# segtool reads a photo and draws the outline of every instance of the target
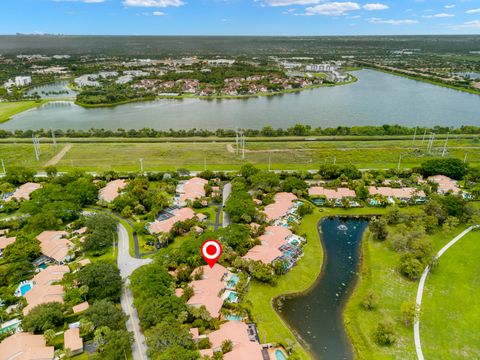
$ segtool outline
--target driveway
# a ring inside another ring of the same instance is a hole
[[[223,190],[222,209],[226,208],[225,207],[225,204],[232,190],[232,186],[231,183],[228,183],[224,185]],[[223,212],[223,227],[227,227],[230,223],[229,215],[224,210]]]
[[[134,342],[132,346],[132,354],[134,360],[147,360],[145,340],[144,336],[140,329],[140,324],[137,311],[133,305],[133,296],[129,287],[129,277],[137,268],[150,263],[153,259],[137,259],[130,256],[129,251],[129,237],[126,229],[120,222],[117,229],[118,237],[118,251],[117,264],[120,270],[120,274],[125,283],[122,291],[121,300],[121,305],[123,310],[129,317],[126,324],[127,330],[133,332],[134,336]]]

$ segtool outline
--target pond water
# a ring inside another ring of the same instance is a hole
[[[360,246],[363,234],[368,224],[366,219],[354,219],[328,218],[323,220],[320,225],[321,235],[325,256],[325,262],[322,274],[316,284],[308,293],[299,296],[282,299],[278,304],[278,309],[281,315],[297,334],[316,359],[329,360],[353,360],[352,349],[344,329],[342,313],[356,279],[360,257]]]
[[[36,93],[42,98],[54,99],[57,98],[74,98],[77,93],[68,87],[68,81],[61,81],[57,82],[33,87],[26,92],[27,96]]]
[[[12,120],[0,125],[0,129],[88,129],[93,128],[118,129],[138,129],[146,127],[158,129],[199,129],[236,128],[261,128],[266,125],[286,128],[298,123],[308,124],[315,127],[367,125],[399,124],[409,126],[429,126],[440,125],[445,126],[476,125],[480,124],[480,96],[462,92],[372,70],[362,70],[354,73],[360,81],[348,85],[318,88],[289,94],[245,99],[204,100],[198,99],[169,100],[165,99],[148,102],[124,104],[118,107],[86,109],[70,103],[51,103],[15,116]]]

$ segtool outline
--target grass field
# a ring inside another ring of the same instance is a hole
[[[363,260],[360,279],[356,289],[347,306],[345,313],[345,323],[349,334],[354,344],[357,359],[406,359],[416,359],[413,337],[413,326],[405,326],[401,319],[401,307],[402,303],[415,300],[418,282],[408,280],[400,275],[397,269],[398,262],[401,255],[391,250],[387,242],[378,242],[370,239],[367,231],[363,245]],[[397,340],[395,344],[389,347],[382,347],[375,344],[370,336],[378,323],[385,320],[391,320],[395,325],[395,333]],[[433,243],[434,250],[437,251],[466,227],[464,226],[451,233],[444,233],[440,231],[431,236]],[[378,301],[378,309],[371,311],[364,310],[360,304],[363,298],[369,291],[373,291]],[[426,356],[427,359],[440,359],[432,346],[431,356]],[[446,299],[442,296],[435,299],[439,304]],[[439,268],[439,273],[444,266],[442,259]],[[438,332],[432,332],[433,337],[437,336]],[[448,359],[455,359],[455,357],[448,357]],[[426,316],[422,315],[422,321]]]
[[[401,168],[410,168],[419,165],[428,158],[441,156],[444,140],[436,140],[432,153],[426,152],[426,143],[422,144],[420,139],[414,145],[411,140],[380,140],[375,138],[370,140],[314,141],[305,141],[285,142],[265,141],[247,142],[245,161],[235,151],[235,142],[229,142],[148,142],[72,142],[72,149],[57,163],[57,168],[62,171],[78,168],[99,172],[111,170],[124,171],[139,171],[139,158],[142,158],[145,171],[162,171],[183,168],[196,171],[206,168],[212,170],[235,170],[246,162],[250,162],[263,169],[267,169],[270,161],[272,170],[304,170],[317,169],[320,164],[329,163],[345,164],[352,163],[363,169],[372,168],[376,169],[397,168],[400,156],[402,156]],[[0,158],[4,159],[7,166],[22,165],[40,170],[48,160],[62,149],[62,144],[56,147],[43,141],[41,161],[37,162],[33,159],[33,145],[25,143],[10,143],[0,142]],[[447,156],[464,159],[466,153],[470,165],[480,166],[480,136],[469,138],[455,138],[449,140]]]
[[[46,102],[44,101],[38,101],[40,102],[32,101],[22,101],[20,102],[0,102],[0,123],[6,122],[14,115],[39,106]]]
[[[480,264],[478,260],[480,253],[480,232],[476,231],[468,234],[445,253],[440,259],[440,267],[427,278],[421,313],[420,324],[422,347],[425,358],[442,360],[459,359],[480,359],[480,347],[478,335],[480,331],[480,309],[478,297],[480,290]]]
[[[297,233],[300,235],[306,235],[307,243],[304,249],[304,255],[297,265],[287,274],[279,278],[278,282],[274,286],[253,281],[250,286],[246,299],[252,303],[252,314],[257,324],[261,341],[279,343],[286,345],[293,344],[297,352],[301,359],[310,359],[310,357],[300,345],[295,338],[292,332],[283,321],[272,305],[273,299],[282,295],[303,292],[307,290],[313,285],[320,274],[323,261],[323,251],[318,232],[317,226],[322,217],[333,215],[356,215],[375,214],[382,213],[384,209],[374,209],[370,208],[356,209],[315,209],[314,213],[305,217],[298,228]]]

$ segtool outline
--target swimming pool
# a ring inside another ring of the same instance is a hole
[[[32,287],[31,284],[27,283],[20,286],[20,292],[23,297],[27,292],[31,290]]]
[[[236,274],[232,274],[232,275],[229,281],[228,282],[227,286],[231,288],[235,287],[239,280],[239,278]]]
[[[284,351],[282,351],[278,349],[275,352],[275,356],[276,360],[287,360],[287,358],[283,352]]]
[[[233,303],[237,302],[238,300],[238,294],[232,291],[229,295],[228,294],[227,300]]]
[[[230,321],[239,321],[243,320],[243,317],[242,316],[229,314],[230,315],[226,315],[226,319]]]

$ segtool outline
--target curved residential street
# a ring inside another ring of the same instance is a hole
[[[416,315],[414,323],[414,338],[416,351],[418,360],[424,360],[424,357],[421,344],[420,333],[420,319],[419,315]],[[422,300],[426,279],[430,271],[430,266],[427,266],[422,274],[419,284],[416,299],[416,309],[417,313],[420,313],[421,306]],[[475,226],[471,226],[462,232],[442,248],[435,256],[436,259],[438,259],[452,246],[471,231],[479,225]]]
[[[120,270],[121,277],[125,281],[121,297],[121,305],[123,310],[129,317],[126,324],[127,330],[133,332],[134,336],[134,341],[132,349],[133,360],[147,360],[145,340],[143,333],[141,332],[137,310],[133,307],[133,296],[129,287],[129,277],[132,273],[136,269],[151,262],[153,259],[137,259],[130,256],[129,251],[129,237],[126,228],[119,222],[117,231],[118,235],[118,253],[117,264]]]

